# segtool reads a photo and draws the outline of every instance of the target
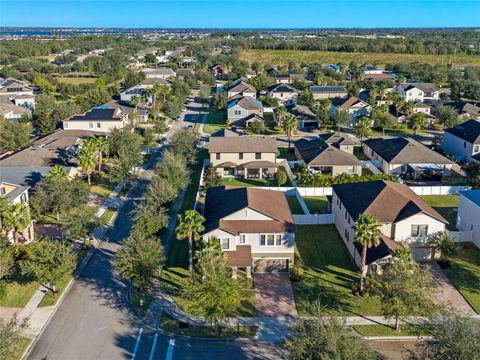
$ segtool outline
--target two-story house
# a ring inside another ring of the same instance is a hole
[[[316,114],[307,106],[305,105],[291,104],[286,107],[287,112],[295,116],[297,120],[298,128],[304,130],[314,129],[318,128],[318,122],[316,118]],[[281,121],[277,116],[278,108],[273,112],[274,120],[278,126],[282,126]]]
[[[376,166],[381,169],[384,173],[391,175],[397,175],[408,179],[439,180],[443,176],[450,176],[453,165],[452,161],[411,138],[407,137],[397,137],[393,138],[374,138],[368,139],[363,142],[363,151],[365,155],[374,161]]]
[[[0,78],[0,102],[5,103],[10,103],[14,105],[26,108],[31,110],[35,108],[35,98],[32,87],[22,81],[10,78]]]
[[[312,93],[315,100],[329,99],[338,98],[336,97],[343,98],[344,98],[348,96],[348,92],[345,86],[310,86],[310,90]]]
[[[123,128],[129,123],[128,114],[119,107],[105,106],[99,106],[91,109],[84,113],[73,115],[63,121],[63,129],[68,130],[89,130],[97,132],[110,132],[116,128]]]
[[[226,89],[227,94],[228,98],[237,97],[235,96],[241,97],[245,97],[256,98],[256,89],[251,85],[247,83],[241,79],[239,79],[233,83],[230,87]]]
[[[413,101],[411,102],[430,100],[439,100],[440,96],[440,88],[437,84],[433,83],[406,83],[400,84],[396,87],[396,92],[400,94],[406,101]]]
[[[248,124],[248,121],[264,121],[263,116],[263,106],[261,102],[254,98],[245,96],[243,97],[236,97],[228,102],[227,109],[228,123],[232,126],[243,128],[246,128]]]
[[[0,197],[5,198],[10,205],[20,204],[29,205],[29,199],[28,192],[29,186],[23,186],[7,182],[0,178]],[[33,222],[30,222],[30,224],[16,234],[14,229],[10,229],[7,234],[7,237],[11,243],[14,243],[16,237],[22,244],[28,243],[34,240],[34,233]],[[0,212],[0,231],[2,228],[2,215]]]
[[[331,108],[330,110],[332,114],[337,110],[345,111],[352,116],[352,121],[363,116],[367,116],[371,110],[371,106],[367,103],[355,97],[348,98],[335,98],[331,103]]]
[[[237,137],[214,137],[210,138],[209,145],[210,166],[214,167],[219,175],[223,177],[266,178],[270,178],[274,176],[277,170],[278,166],[276,162],[276,139],[273,137],[249,137],[239,136]]]
[[[356,265],[361,266],[362,245],[355,240],[355,222],[361,214],[374,215],[380,225],[381,237],[379,246],[367,249],[367,265],[375,267],[384,263],[396,249],[399,244],[411,249],[413,256],[416,260],[431,260],[435,255],[434,247],[427,240],[428,236],[436,233],[445,231],[445,226],[449,222],[411,190],[408,186],[389,181],[379,180],[375,181],[333,185],[332,206],[332,211],[334,215],[334,223]]]
[[[329,145],[320,138],[310,139],[303,138],[295,141],[295,156],[301,161],[302,165],[312,173],[321,173],[335,176],[341,174],[356,175],[360,176],[362,173],[362,165],[359,159],[350,152],[341,150],[335,146]]]
[[[446,155],[452,155],[456,158],[465,162],[480,161],[480,121],[474,120],[472,119],[456,126],[445,130],[444,132],[443,145],[442,144],[443,150]]]
[[[236,276],[237,269],[244,269],[250,278],[252,267],[254,272],[287,271],[293,265],[294,259],[295,228],[291,212],[284,192],[255,188],[217,186],[207,188],[204,209],[204,216],[206,220],[204,224],[205,229],[202,235],[204,242],[212,238],[219,239],[222,251],[226,254],[229,266],[233,268],[233,276]]]
[[[298,96],[298,90],[292,86],[288,84],[279,83],[271,86],[267,90],[267,95],[273,98],[278,100],[282,105],[288,105],[295,104],[297,100]]]

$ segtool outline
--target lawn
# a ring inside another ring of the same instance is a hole
[[[266,130],[266,134],[276,134],[283,133],[283,131],[278,127],[273,118],[273,113],[271,112],[265,112],[264,115]]]
[[[231,186],[245,187],[256,186],[260,187],[277,186],[277,184],[275,180],[260,179],[255,179],[235,178],[223,178],[222,181],[222,185]]]
[[[160,324],[160,328],[165,331],[179,335],[208,338],[249,338],[255,335],[257,328],[245,326],[235,327],[222,327],[220,335],[216,336],[214,327],[212,326],[190,325],[181,327],[179,322],[166,313],[163,313]]]
[[[65,77],[60,77],[56,79],[59,81],[57,82],[61,83],[74,85],[87,84],[93,83],[98,79],[96,78],[85,78]]]
[[[17,307],[21,308],[25,306],[38,288],[39,286],[37,282],[33,281],[29,278],[24,276],[21,274],[19,266],[17,265],[12,275],[6,283],[6,296],[0,299],[0,307]]]
[[[416,326],[408,324],[400,324],[400,331],[395,331],[392,327],[385,325],[362,325],[352,326],[351,328],[361,335],[370,337],[371,336],[413,336],[428,335],[428,333]]]
[[[313,302],[319,300],[321,304],[334,314],[353,315],[380,315],[380,308],[378,298],[368,296],[361,298],[353,296],[351,292],[351,286],[358,278],[358,272],[351,260],[345,246],[334,225],[297,226],[296,244],[295,251],[297,262],[302,265],[305,271],[305,277],[302,281],[293,283],[293,289],[299,315],[304,316],[309,315],[308,306]]]
[[[17,344],[14,349],[15,351],[15,355],[8,360],[18,360],[22,359],[22,357],[27,348],[30,344],[32,340],[24,336],[17,335],[17,336],[19,340]]]
[[[204,132],[207,134],[211,134],[215,133],[219,131],[223,128],[226,127],[226,111],[209,110],[211,111],[208,113],[204,127]]]
[[[110,208],[109,206],[103,214],[100,219],[100,223],[103,225],[107,225],[112,217],[116,211],[116,209],[114,208]]]
[[[463,185],[468,185],[468,182],[465,177],[464,177],[458,173],[452,170],[450,176],[444,176],[441,181],[443,186],[444,185],[448,186]]]
[[[99,196],[106,197],[112,192],[116,185],[116,184],[110,182],[107,178],[94,175],[91,180],[92,184],[90,186],[90,192],[91,192]]]
[[[475,310],[478,313],[480,313],[480,250],[474,245],[470,243],[465,244],[458,244],[459,253],[455,256],[451,257],[451,267],[443,270],[463,296]]]
[[[291,212],[294,214],[304,214],[304,212],[296,196],[287,196],[287,200],[289,204]]]
[[[459,195],[425,195],[420,197],[431,206],[450,223],[447,225],[447,229],[452,231],[456,231],[457,212],[459,201]]]
[[[186,210],[193,209],[195,202],[196,195],[199,185],[202,166],[207,153],[205,149],[200,149],[197,153],[196,163],[191,169],[190,183],[187,187],[180,212],[182,213]],[[172,266],[180,266],[187,267],[187,255],[188,247],[187,240],[166,239],[166,241],[170,241],[170,245],[167,260],[167,265]]]
[[[354,155],[360,160],[369,160],[369,159],[364,153],[361,147],[354,147]]]
[[[271,66],[286,65],[287,67],[291,61],[297,64],[306,63],[320,63],[324,64],[335,63],[341,63],[348,64],[353,61],[357,63],[369,63],[379,65],[384,65],[388,63],[413,62],[436,64],[446,62],[451,62],[458,66],[474,65],[479,67],[480,63],[480,57],[475,55],[457,55],[454,57],[447,55],[443,56],[434,54],[409,54],[387,53],[363,53],[320,51],[286,50],[256,49],[258,50],[245,50],[241,51],[241,57],[251,63],[257,62],[261,65],[267,64]]]
[[[303,198],[311,214],[320,213],[327,213],[328,211],[328,201],[326,196],[305,196]]]
[[[135,286],[132,286],[130,294],[132,304],[137,311],[143,316],[145,316],[147,312],[148,308],[150,304],[153,299],[152,291],[148,290],[141,292],[139,288]]]
[[[295,155],[295,152],[293,147],[289,149],[287,148],[289,147],[279,147],[278,149],[280,154],[279,154],[278,158],[285,159],[288,161],[296,161],[297,159]]]
[[[373,172],[367,168],[362,168],[362,176],[368,176],[373,175]]]
[[[164,289],[172,298],[179,307],[187,311],[191,311],[192,305],[187,297],[183,293],[189,279],[188,271],[186,267],[166,267],[162,270],[161,277],[161,282]],[[252,317],[256,315],[255,306],[255,293],[247,283],[241,293],[243,298],[239,307],[236,312],[235,311],[231,316]]]

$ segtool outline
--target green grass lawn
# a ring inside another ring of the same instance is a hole
[[[183,335],[196,337],[213,338],[246,338],[253,337],[257,331],[255,327],[242,326],[238,327],[222,327],[219,335],[215,335],[215,328],[212,326],[190,325],[187,327],[181,327],[179,322],[166,313],[163,313],[160,324],[160,328],[165,331],[179,335]]]
[[[7,279],[6,286],[6,296],[0,300],[0,307],[18,307],[20,308],[25,306],[38,288],[38,283],[25,276],[21,274],[18,264],[15,268],[13,273],[10,278]]]
[[[358,272],[351,260],[345,246],[334,225],[310,225],[306,226],[298,226],[297,230],[295,252],[298,263],[302,265],[305,270],[305,277],[302,281],[293,283],[293,289],[298,312],[302,316],[308,315],[308,305],[317,300],[324,306],[333,313],[353,316],[358,315],[380,315],[380,308],[378,298],[366,296],[360,299],[352,295],[351,286],[358,278]]]
[[[304,212],[296,196],[286,196],[290,207],[291,212],[294,214],[304,214]]]
[[[19,340],[17,344],[15,345],[14,349],[14,353],[13,357],[10,357],[9,360],[18,360],[22,359],[22,357],[27,348],[30,344],[32,340],[24,336],[17,335],[19,336],[17,336]]]
[[[446,226],[448,230],[455,231],[456,229],[457,212],[459,201],[459,195],[425,195],[420,197],[431,206],[446,219],[450,223]]]
[[[295,152],[293,147],[289,149],[287,148],[289,147],[279,147],[278,149],[280,153],[280,154],[278,157],[278,158],[285,159],[288,161],[296,161],[297,159],[295,155]]]
[[[455,256],[451,257],[451,267],[443,270],[463,296],[475,310],[478,313],[480,313],[480,250],[474,245],[470,243],[465,244],[458,244],[459,253]]]
[[[91,180],[92,184],[90,186],[90,192],[95,193],[96,195],[105,197],[109,195],[113,190],[116,185],[116,184],[111,183],[108,179],[103,177],[99,177],[98,175],[93,175]]]
[[[86,84],[90,84],[95,82],[98,79],[94,78],[77,78],[71,77],[73,78],[67,77],[59,77],[57,79],[59,83],[74,85]]]
[[[211,109],[207,116],[207,118],[204,127],[204,132],[207,134],[212,134],[218,131],[227,126],[226,122],[227,118],[226,111],[219,111]]]
[[[369,160],[369,159],[364,153],[362,148],[360,147],[354,147],[354,155],[360,160]]]
[[[311,214],[320,213],[327,213],[328,209],[328,201],[326,196],[305,196],[303,198]]]
[[[189,279],[187,267],[167,267],[162,270],[161,279],[162,285],[164,289],[172,298],[181,309],[191,310],[192,305],[187,297],[183,293]],[[246,288],[241,291],[242,299],[241,303],[237,311],[232,314],[232,316],[252,317],[256,315],[255,306],[255,293],[247,285]]]
[[[107,208],[103,215],[101,216],[100,221],[102,225],[107,225],[115,212],[116,212],[116,209],[114,208]]]
[[[367,168],[362,168],[362,176],[366,176],[373,175],[373,172]]]
[[[392,327],[385,325],[360,325],[350,327],[354,330],[359,334],[363,336],[413,336],[428,335],[428,333],[416,326],[408,324],[400,324],[400,331],[395,331]]]
[[[266,179],[256,179],[234,178],[223,178],[222,181],[222,185],[231,186],[247,187],[252,186],[277,186],[277,184],[275,180],[274,179],[270,180]]]
[[[130,294],[131,296],[131,300],[132,304],[139,313],[143,316],[145,316],[147,312],[148,308],[150,304],[153,299],[153,296],[151,290],[144,291],[140,291],[136,286],[132,286]]]
[[[463,185],[468,185],[468,183],[465,177],[464,177],[458,173],[452,170],[450,176],[444,176],[441,181],[443,186],[444,185],[448,186]]]

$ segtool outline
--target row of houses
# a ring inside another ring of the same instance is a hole
[[[32,111],[35,107],[35,97],[33,88],[25,82],[11,78],[0,78],[0,115],[7,120],[18,120],[26,116],[30,116]]]

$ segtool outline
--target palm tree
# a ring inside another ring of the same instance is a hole
[[[29,209],[27,205],[20,203],[8,205],[7,206],[3,205],[1,214],[2,220],[2,226],[6,234],[13,230],[14,245],[18,247],[19,238],[21,233],[26,227],[30,225],[31,221]]]
[[[292,135],[296,132],[297,128],[297,121],[296,117],[292,114],[287,114],[283,120],[282,123],[282,127],[285,132],[286,133],[289,145],[288,148],[290,149],[291,145],[291,141]]]
[[[410,101],[407,101],[403,103],[402,109],[406,116],[409,117],[413,115],[413,113],[415,105],[414,103]]]
[[[98,171],[100,172],[102,167],[103,159],[103,153],[107,153],[109,148],[109,141],[104,137],[99,137],[95,139],[95,144],[97,148],[98,154]]]
[[[67,176],[67,175],[63,169],[64,168],[60,165],[55,165],[53,169],[48,172],[47,177],[54,178]]]
[[[362,117],[355,126],[355,132],[356,136],[360,138],[361,144],[363,144],[363,140],[364,138],[369,136],[371,132],[371,120],[365,117]]]
[[[276,115],[278,119],[280,124],[282,123],[284,119],[287,114],[287,111],[285,107],[284,106],[280,106],[277,110]]]
[[[355,223],[355,238],[362,246],[362,257],[360,281],[360,292],[363,293],[364,289],[364,280],[367,271],[366,267],[367,249],[369,248],[378,246],[380,242],[381,231],[380,231],[378,222],[376,217],[372,215],[363,214],[358,217]]]
[[[148,88],[147,89],[143,89],[141,96],[141,102],[145,104],[149,104],[151,98],[153,94],[153,90]]]
[[[187,238],[189,247],[189,268],[190,276],[193,277],[193,240],[198,241],[200,238],[200,234],[204,229],[203,223],[206,219],[195,210],[187,210],[182,217],[179,213],[178,218],[179,225],[176,228],[176,236],[178,240]]]
[[[91,186],[91,175],[96,167],[98,158],[98,153],[95,139],[87,139],[82,145],[78,157],[78,161],[79,165],[87,175],[88,183]]]
[[[137,111],[137,108],[141,101],[141,98],[139,96],[135,95],[131,97],[130,102],[134,107],[134,113],[138,112]]]
[[[412,114],[414,115],[410,118],[410,125],[411,127],[414,131],[415,135],[417,135],[417,131],[420,131],[425,127],[426,123],[426,118],[424,114],[420,112],[419,113]]]

